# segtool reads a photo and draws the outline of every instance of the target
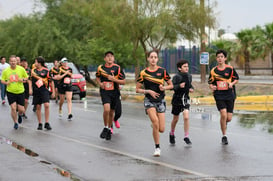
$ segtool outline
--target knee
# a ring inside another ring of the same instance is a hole
[[[159,124],[154,122],[152,124],[154,130],[159,130]]]
[[[160,133],[163,133],[165,131],[165,127],[160,127],[159,130]]]
[[[36,111],[41,111],[41,105],[36,105]]]
[[[49,104],[44,104],[44,108],[47,109],[49,109]]]
[[[108,109],[104,109],[104,114],[110,114],[110,110]]]

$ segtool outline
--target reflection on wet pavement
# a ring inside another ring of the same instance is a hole
[[[0,137],[0,144],[7,144],[15,148],[28,155],[29,156],[38,158],[39,156],[38,154],[27,148],[5,137],[1,136]],[[40,160],[39,162],[44,164],[51,165],[54,170],[61,175],[65,177],[67,177],[74,181],[78,181],[81,180],[77,178],[69,172],[65,170],[60,168],[53,164],[49,162],[44,160]]]
[[[3,137],[0,136],[0,140],[1,144],[4,143],[5,143],[12,146],[13,147],[23,152],[29,156],[34,157],[40,156],[39,155],[31,150],[24,147],[25,146],[20,145],[15,142],[14,142],[7,138]]]
[[[234,114],[239,117],[238,118],[240,125],[241,126],[245,128],[253,128],[259,126],[261,126],[261,130],[272,134],[273,132],[273,112],[271,111],[257,111],[257,112],[239,113]]]
[[[255,104],[251,105],[235,105],[236,109],[234,111],[232,122],[233,126],[236,126],[235,122],[239,123],[238,124],[241,128],[254,129],[258,131],[265,132],[272,134],[273,134],[273,111],[271,110],[273,106],[267,104],[263,105],[259,104]],[[192,116],[201,116],[201,120],[205,121],[203,123],[211,121],[216,121],[216,122],[220,119],[219,117],[219,113],[216,108],[217,107],[209,106],[192,106],[191,110]]]

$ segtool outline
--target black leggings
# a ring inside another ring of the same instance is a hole
[[[121,117],[122,109],[121,101],[119,98],[116,104],[115,111],[114,121],[116,121]]]

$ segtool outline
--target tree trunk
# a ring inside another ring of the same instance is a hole
[[[273,52],[270,52],[271,58],[271,64],[272,74],[273,76]]]
[[[246,49],[244,53],[245,59],[245,75],[251,75],[250,68],[250,56],[248,51]]]

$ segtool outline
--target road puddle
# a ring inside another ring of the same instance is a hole
[[[40,161],[39,162],[49,166],[59,174],[64,177],[70,178],[70,180],[76,181],[80,181],[80,179],[76,177],[71,173],[68,171],[67,171],[48,161],[46,161],[40,158],[38,154],[30,149],[27,148],[5,137],[1,136],[0,137],[0,144],[7,144],[20,151],[31,157],[33,157]]]
[[[271,134],[273,134],[273,105],[271,104],[236,104],[235,102],[235,106],[231,124],[228,125],[230,125],[246,129],[252,129],[256,131],[265,132]],[[204,106],[192,106],[191,109],[191,113],[192,117],[201,117],[202,121],[203,124],[208,123],[212,121],[215,121],[220,120],[220,116],[216,106],[206,105],[208,106],[202,105]]]

